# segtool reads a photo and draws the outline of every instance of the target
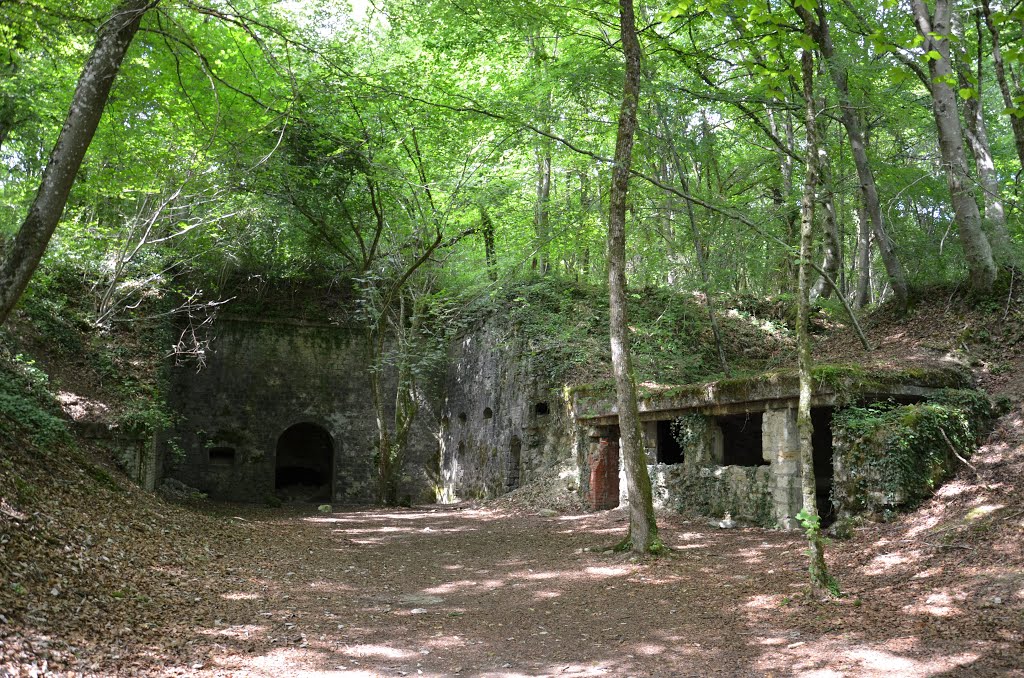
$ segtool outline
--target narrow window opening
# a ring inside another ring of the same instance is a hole
[[[521,444],[521,439],[517,436],[512,436],[510,444],[509,456],[507,460],[506,471],[506,491],[511,491],[517,489],[520,483]]]
[[[770,463],[763,459],[762,438],[762,412],[745,414],[721,416],[716,419],[722,433],[723,465],[754,466],[766,465]]]
[[[535,407],[535,414],[538,416],[545,416],[550,413],[549,404],[546,402],[538,402]]]
[[[669,420],[656,421],[657,427],[657,462],[663,464],[678,464],[683,462],[684,457],[682,449],[672,432],[671,427],[672,422]]]
[[[491,409],[491,408],[488,407],[484,409],[483,414],[483,418],[486,419],[490,419],[493,417],[493,413]]]
[[[213,447],[208,450],[208,459],[210,464],[217,465],[233,465],[236,457],[236,452],[234,448],[228,447]]]
[[[460,423],[465,424],[467,420],[467,416],[465,412],[461,412],[458,416]]]

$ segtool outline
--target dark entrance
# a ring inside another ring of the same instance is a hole
[[[289,501],[328,502],[332,500],[333,442],[329,433],[323,427],[310,423],[299,423],[290,427],[281,434],[277,442],[275,473],[275,493],[281,498]]]
[[[510,449],[506,467],[506,492],[518,489],[520,482],[521,448],[522,446],[521,439],[517,436],[512,436],[510,444]]]
[[[828,407],[812,408],[811,413],[813,428],[812,444],[813,448],[813,462],[816,487],[816,502],[823,528],[831,525],[835,519],[835,512],[831,497],[834,471],[833,462],[833,449],[832,428],[833,408]]]
[[[657,429],[657,462],[663,464],[678,464],[683,462],[683,451],[675,437],[672,433],[671,426],[672,422],[668,420],[656,421]]]
[[[722,434],[723,465],[756,466],[765,465],[769,463],[763,459],[762,444],[762,412],[722,416],[716,418]]]

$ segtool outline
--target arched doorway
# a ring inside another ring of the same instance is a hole
[[[285,430],[278,439],[276,451],[275,476],[275,492],[280,498],[291,501],[328,502],[332,500],[333,454],[334,445],[330,433],[322,427],[311,423],[298,423]]]

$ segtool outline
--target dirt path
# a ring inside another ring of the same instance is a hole
[[[157,645],[142,649],[115,671],[210,676],[535,676],[540,675],[619,676],[793,675],[838,676],[1024,675],[1020,608],[997,610],[986,619],[969,601],[941,600],[941,604],[914,610],[921,587],[888,587],[830,603],[805,599],[802,544],[795,535],[758,529],[722,530],[674,516],[662,517],[664,536],[676,552],[667,558],[639,563],[602,549],[622,535],[625,523],[621,511],[575,516],[514,515],[481,509],[377,511],[319,514],[311,508],[279,512],[228,509],[236,527],[213,555],[207,574],[222,583],[216,600],[202,600],[193,627],[170,628]],[[844,565],[845,551],[862,552],[864,544],[835,551],[837,572],[845,584],[864,589],[877,560]],[[149,662],[160,655],[161,669]]]

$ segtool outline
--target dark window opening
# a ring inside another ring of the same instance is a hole
[[[813,428],[812,444],[817,506],[823,527],[829,527],[834,521],[836,516],[831,497],[834,473],[833,458],[833,444],[831,427],[834,409],[829,407],[812,408],[811,413]]]
[[[458,416],[459,421],[464,424],[467,420],[467,416],[465,412],[461,412]]]
[[[517,436],[512,436],[510,443],[510,448],[506,466],[506,491],[511,491],[519,488],[520,478],[521,448],[521,439]]]
[[[208,460],[210,464],[221,465],[230,465],[234,464],[236,453],[234,448],[228,447],[213,447],[208,450]]]
[[[723,465],[754,466],[766,465],[770,463],[764,460],[762,450],[762,412],[735,415],[721,416],[716,419],[722,433]]]
[[[493,417],[493,413],[491,409],[491,408],[488,407],[484,409],[483,414],[483,418],[486,419],[490,419]]]
[[[333,444],[331,436],[324,428],[312,423],[301,423],[288,428],[278,439],[276,453],[275,476],[275,490],[278,496],[288,501],[327,502],[332,500]]]
[[[458,445],[458,452],[459,458],[460,458],[464,457],[465,453],[465,443],[460,441]]]
[[[545,416],[550,413],[549,404],[546,402],[540,402],[535,405],[535,414],[538,416]]]
[[[684,458],[683,450],[672,433],[670,420],[656,421],[657,427],[657,462],[663,464],[678,464],[683,462]]]
[[[449,426],[450,420],[448,416],[444,415],[441,419],[441,425],[443,428],[447,428]]]

